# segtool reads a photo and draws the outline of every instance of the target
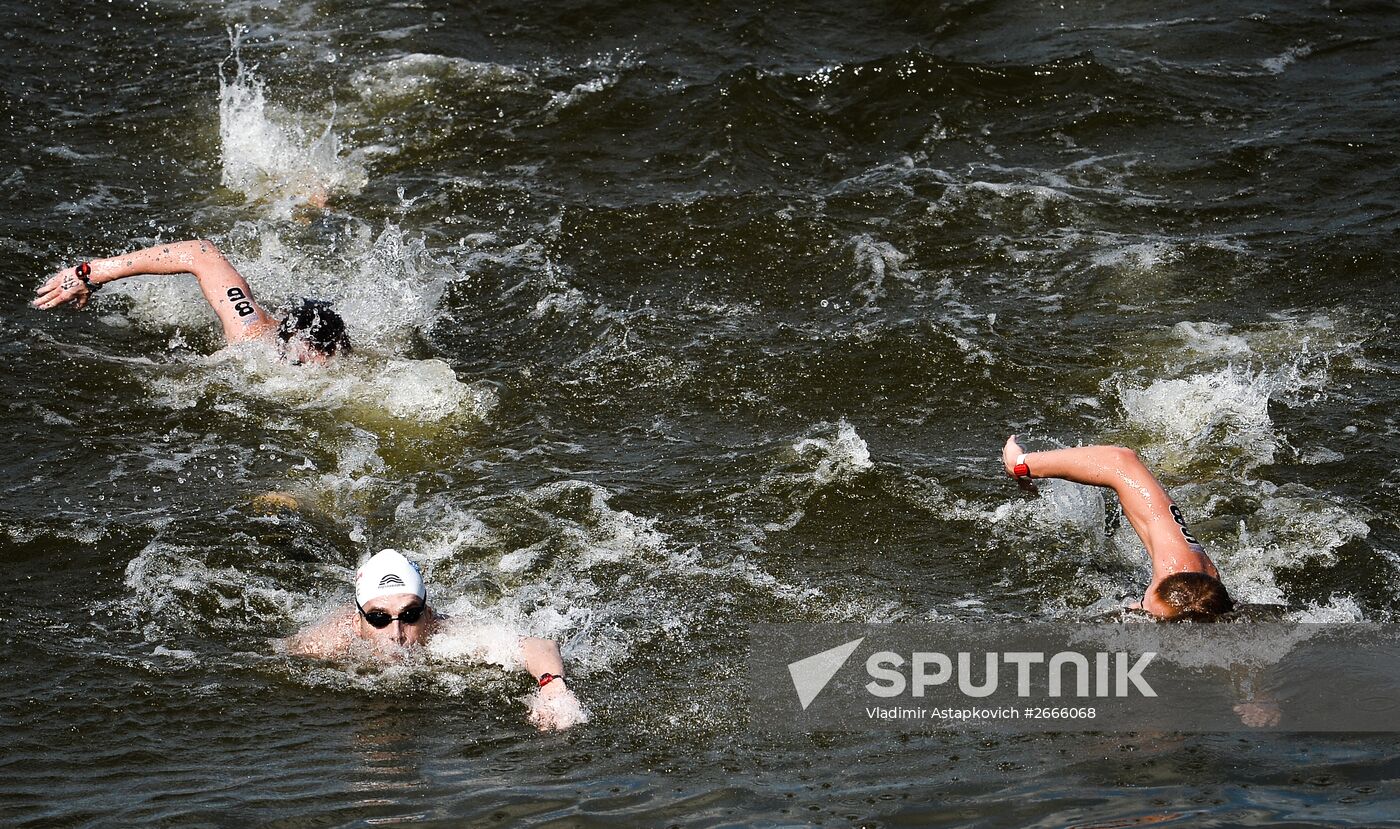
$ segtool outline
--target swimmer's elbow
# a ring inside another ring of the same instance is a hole
[[[205,239],[192,240],[189,244],[194,249],[194,257],[197,262],[208,263],[215,263],[227,261],[220,249],[212,241]]]
[[[1103,449],[1108,455],[1114,466],[1120,469],[1125,469],[1144,466],[1137,452],[1131,448],[1120,446],[1108,446]]]

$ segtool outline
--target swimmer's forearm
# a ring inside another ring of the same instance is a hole
[[[353,638],[353,615],[356,611],[352,608],[338,610],[302,631],[281,641],[288,655],[327,659],[343,654]]]
[[[1116,446],[1089,446],[1065,449],[1026,453],[1025,461],[1033,478],[1059,478],[1083,484],[1108,487],[1120,492],[1125,486],[1138,490],[1147,485],[1159,487],[1151,473],[1133,450]]]
[[[198,277],[212,268],[224,267],[233,269],[214,244],[205,240],[191,240],[155,246],[110,257],[91,261],[91,282],[103,284],[127,277],[139,275],[160,275],[190,273]]]
[[[553,641],[532,637],[523,637],[520,643],[521,659],[530,675],[537,679],[543,674],[564,675],[564,669],[558,645]]]

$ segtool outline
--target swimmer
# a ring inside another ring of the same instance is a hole
[[[250,499],[249,506],[266,515],[275,515],[279,513],[288,512],[294,513],[300,511],[301,505],[299,499],[292,493],[274,490],[262,493]]]
[[[382,658],[391,659],[427,643],[447,619],[427,604],[425,587],[417,566],[395,550],[384,550],[376,554],[357,570],[354,580],[354,607],[338,611],[298,634],[284,640],[288,654],[326,659],[346,657],[357,645]],[[587,719],[586,713],[568,685],[557,643],[533,637],[520,637],[517,657],[537,684],[529,720],[543,730],[560,730]]]
[[[1059,478],[1079,483],[1112,488],[1117,494],[1126,517],[1146,547],[1152,563],[1152,579],[1141,602],[1131,605],[1166,621],[1211,621],[1235,607],[1220,579],[1218,570],[1200,543],[1192,536],[1178,507],[1133,450],[1114,446],[1094,446],[1026,453],[1012,434],[1003,448],[1002,459],[1006,472],[1024,488],[1033,491],[1035,478]]]
[[[81,310],[102,285],[126,277],[142,275],[194,274],[207,301],[219,318],[227,344],[260,339],[276,345],[283,358],[296,365],[325,362],[333,355],[351,351],[343,320],[325,301],[303,299],[284,309],[282,319],[277,319],[257,303],[247,282],[213,243],[202,239],[154,246],[113,257],[85,262],[59,271],[36,290],[35,307],[47,310],[70,304]]]

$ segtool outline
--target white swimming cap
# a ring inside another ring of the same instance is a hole
[[[386,595],[412,593],[421,598],[426,598],[426,591],[418,566],[393,549],[385,549],[374,555],[357,570],[354,580],[356,599],[361,606],[373,599]]]

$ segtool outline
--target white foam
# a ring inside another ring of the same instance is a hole
[[[1076,200],[1072,195],[1050,186],[1019,183],[1009,183],[982,181],[973,181],[966,185],[967,189],[988,192],[1003,198],[1028,197],[1038,206],[1043,207],[1052,203]]]
[[[529,314],[530,319],[542,319],[555,314],[566,316],[571,316],[576,314],[586,307],[587,300],[580,290],[570,287],[561,291],[548,293],[539,300]]]
[[[433,54],[414,53],[398,57],[357,71],[352,77],[353,84],[362,97],[376,101],[417,98],[432,94],[437,87],[449,87],[454,95],[528,87],[533,82],[527,73],[507,66]]]
[[[1237,448],[1245,471],[1275,461],[1278,450],[1289,443],[1277,430],[1269,411],[1271,404],[1308,405],[1325,393],[1331,382],[1331,361],[1357,350],[1356,333],[1319,314],[1303,320],[1282,317],[1245,329],[1204,321],[1182,321],[1171,328],[1171,341],[1160,354],[1147,354],[1148,361],[1161,361],[1165,366],[1149,371],[1170,375],[1145,383],[1136,379],[1115,381],[1127,422],[1150,433],[1152,446],[1141,447],[1158,462],[1173,467],[1200,460],[1219,461],[1218,448]]]
[[[1292,64],[1311,55],[1314,47],[1310,44],[1304,43],[1289,48],[1279,55],[1261,61],[1261,66],[1271,74],[1282,74],[1285,69]]]
[[[1129,422],[1154,432],[1164,450],[1165,458],[1170,463],[1174,452],[1183,452],[1194,457],[1210,446],[1233,446],[1245,452],[1248,467],[1272,463],[1280,442],[1268,412],[1269,396],[1276,386],[1267,374],[1231,365],[1224,368],[1179,379],[1155,380],[1145,388],[1123,387],[1120,391],[1120,400]]]
[[[492,664],[509,671],[524,670],[520,647],[521,633],[498,622],[477,619],[478,613],[464,614],[459,600],[458,604],[449,603],[443,611],[450,618],[428,642],[428,652],[438,659],[449,660],[467,660]]]
[[[538,693],[531,693],[523,700],[529,709],[528,720],[539,727],[554,730],[561,730],[589,722],[591,718],[589,711],[574,694],[565,694],[547,698]]]
[[[865,273],[866,279],[855,286],[852,291],[863,297],[865,307],[872,308],[885,297],[885,281],[887,276],[897,276],[908,278],[903,272],[903,266],[908,257],[888,242],[878,240],[863,234],[851,240],[857,275]]]
[[[208,357],[191,356],[183,367],[151,378],[150,386],[155,403],[176,409],[191,408],[210,396],[235,404],[233,413],[238,414],[238,397],[250,401],[273,400],[282,405],[303,410],[332,410],[369,423],[388,418],[428,425],[456,419],[485,419],[496,405],[497,393],[488,383],[463,384],[447,364],[437,359],[422,360],[363,358],[343,358],[321,365],[294,366],[282,360],[276,348],[259,341],[231,345]]]
[[[1326,603],[1309,602],[1301,609],[1289,613],[1288,617],[1290,621],[1315,624],[1340,624],[1357,623],[1365,621],[1364,613],[1355,599],[1350,596],[1333,594]]]
[[[793,445],[793,451],[801,458],[818,460],[811,474],[812,480],[821,485],[837,481],[848,480],[872,467],[868,445],[856,432],[853,426],[843,418],[836,425],[836,435],[831,438],[806,438]]]
[[[613,86],[619,81],[622,71],[637,65],[638,61],[633,53],[627,52],[602,55],[585,61],[581,68],[588,70],[601,70],[601,74],[582,82],[576,83],[568,92],[555,92],[545,108],[554,113],[577,104],[588,96],[595,95]],[[546,65],[545,70],[555,74],[560,74],[560,68]]]
[[[162,541],[158,538],[149,543],[126,567],[124,582],[136,605],[154,617],[190,624],[208,625],[216,628],[233,629],[246,625],[246,615],[251,607],[290,615],[304,603],[305,597],[281,588],[272,579],[234,567],[221,567],[208,564],[202,557],[204,551]]]
[[[575,567],[589,569],[601,563],[612,563],[659,550],[666,537],[656,529],[654,521],[639,517],[625,510],[614,510],[609,506],[610,492],[597,484],[575,481],[562,481],[542,486],[529,493],[526,500],[535,505],[564,504],[577,501],[581,495],[587,502],[580,527],[568,533],[578,548],[573,561]]]
[[[1232,333],[1231,325],[1206,322],[1192,322],[1184,321],[1176,324],[1172,332],[1192,351],[1200,355],[1226,357],[1241,357],[1252,356],[1254,352],[1245,337]]]
[[[1091,261],[1097,266],[1115,268],[1127,268],[1141,272],[1153,271],[1167,264],[1179,261],[1182,255],[1179,248],[1169,242],[1156,240],[1124,245],[1099,252],[1093,256]]]
[[[616,75],[606,75],[577,84],[567,92],[555,93],[548,106],[552,111],[566,108],[576,104],[585,97],[602,91],[614,85],[618,79]]]
[[[354,346],[393,351],[409,344],[415,332],[428,329],[440,313],[438,305],[448,282],[457,277],[456,270],[430,252],[423,237],[411,235],[391,222],[376,233],[366,225],[357,225],[330,256],[319,250],[303,251],[286,246],[275,229],[240,229],[255,234],[256,257],[248,258],[225,251],[249,280],[259,301],[270,308],[305,295],[330,300],[345,321]]]
[[[1289,600],[1275,580],[1279,571],[1292,568],[1330,567],[1337,562],[1336,551],[1349,542],[1368,537],[1370,529],[1363,517],[1353,510],[1297,488],[1297,494],[1272,496],[1264,499],[1258,511],[1239,527],[1238,546],[1233,549],[1222,549],[1219,554],[1222,574],[1236,599],[1247,603],[1282,604]]]

